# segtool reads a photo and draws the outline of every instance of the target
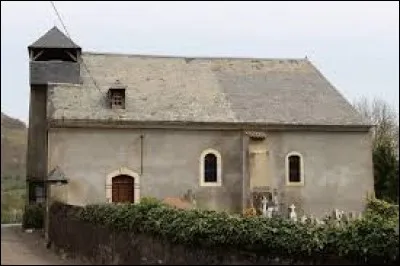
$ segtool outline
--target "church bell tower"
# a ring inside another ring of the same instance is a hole
[[[54,83],[64,83],[77,84],[81,83],[80,70],[81,52],[81,48],[65,35],[56,27],[53,27],[35,42],[28,47],[29,57],[30,61],[29,68],[30,96],[28,137],[26,171],[26,175],[28,198],[29,203],[35,203],[44,202],[46,195],[46,186],[43,184],[47,177],[48,172],[47,165],[47,138],[48,134],[47,105],[47,93],[49,84]]]

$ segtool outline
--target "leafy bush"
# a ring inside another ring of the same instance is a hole
[[[142,205],[157,205],[157,206],[163,203],[158,199],[153,197],[142,197],[140,201]]]
[[[22,225],[23,223],[23,228],[27,228],[40,229],[44,227],[44,223],[45,209],[43,205],[39,204],[30,204],[32,205],[27,205],[25,206],[25,210],[23,216],[23,220]]]
[[[382,140],[374,146],[373,154],[374,174],[374,185],[376,193],[377,198],[385,200],[393,203],[398,202],[399,193],[398,189],[399,177],[399,161],[396,155],[396,149],[390,140]]]
[[[372,215],[376,215],[380,216],[385,219],[391,220],[394,219],[398,219],[399,215],[399,206],[397,205],[391,204],[383,200],[381,200],[374,198],[368,199],[368,201],[366,210],[366,214]]]
[[[353,221],[342,227],[330,226],[326,228],[326,234],[327,238],[326,249],[329,253],[336,253],[360,263],[377,264],[392,264],[398,261],[399,251],[398,252],[399,238],[398,233],[392,225],[383,221],[382,217],[376,216],[373,216]]]
[[[146,234],[166,239],[170,242],[202,247],[216,250],[220,248],[247,251],[266,256],[278,256],[286,259],[307,261],[322,259],[329,256],[338,256],[359,263],[393,263],[398,261],[398,236],[393,227],[385,223],[381,223],[382,218],[378,216],[368,219],[357,220],[340,226],[334,225],[317,225],[309,223],[298,223],[277,217],[272,219],[263,218],[258,216],[248,217],[233,216],[226,213],[200,210],[182,210],[174,208],[152,201],[143,200],[140,204],[104,205],[89,205],[68,213],[69,217],[97,225],[104,226],[112,229]],[[54,204],[51,209],[58,208]]]

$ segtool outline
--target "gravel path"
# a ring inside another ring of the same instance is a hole
[[[79,262],[68,260],[64,260],[59,257],[50,250],[46,249],[44,239],[39,232],[26,233],[22,230],[20,225],[1,225],[1,264],[4,265],[80,265]]]

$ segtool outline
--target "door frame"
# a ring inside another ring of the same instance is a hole
[[[132,176],[124,175],[120,175],[112,178],[112,201],[124,203],[133,203],[134,201],[134,179]]]
[[[110,173],[106,176],[106,182],[105,186],[106,190],[105,192],[106,198],[106,202],[111,204],[112,200],[112,179],[117,176],[124,175],[132,177],[134,180],[133,187],[134,199],[134,203],[139,203],[140,199],[140,175],[126,167],[120,167],[120,168]]]

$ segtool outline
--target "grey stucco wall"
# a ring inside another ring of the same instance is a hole
[[[339,210],[361,212],[365,205],[367,193],[373,193],[373,176],[372,151],[370,134],[366,132],[353,133],[349,132],[287,132],[283,133],[275,132],[270,132],[267,139],[268,161],[271,168],[269,172],[271,186],[284,193],[284,199],[287,204],[294,203],[299,214],[303,212],[319,216],[338,208]],[[304,164],[304,186],[290,187],[285,184],[285,158],[288,153],[294,151],[298,152],[303,156]]]
[[[192,131],[160,129],[137,130],[133,129],[50,129],[49,134],[49,170],[58,164],[71,181],[67,188],[68,194],[59,190],[55,192],[72,204],[102,203],[106,201],[105,184],[107,175],[121,167],[126,167],[139,174],[141,170],[140,157],[140,134],[144,134],[143,165],[143,173],[140,178],[140,197],[153,196],[162,199],[168,197],[181,197],[190,189],[194,192],[200,207],[222,210],[240,211],[243,203],[249,202],[242,198],[243,193],[248,196],[248,188],[243,188],[242,174],[246,172],[247,158],[242,154],[243,140],[239,131]],[[282,202],[287,206],[294,203],[300,216],[304,213],[321,216],[335,208],[345,211],[361,212],[364,207],[367,194],[373,192],[373,175],[370,133],[332,132],[269,132],[265,142],[266,148],[267,164],[266,183],[283,194]],[[222,156],[222,187],[199,187],[199,160],[201,152],[209,147],[218,150]],[[292,187],[286,185],[285,168],[285,159],[287,154],[293,150],[302,154],[304,162],[304,186]],[[246,186],[251,185],[246,178]]]
[[[106,176],[121,167],[126,167],[140,175],[141,170],[140,149],[140,134],[144,134],[143,143],[143,173],[140,178],[140,197],[152,196],[162,199],[168,197],[181,197],[190,189],[195,193],[198,206],[220,210],[240,211],[242,207],[242,172],[241,153],[242,143],[240,131],[202,131],[200,135],[197,131],[152,130],[116,129],[50,129],[48,138],[49,152],[49,170],[58,165],[71,181],[64,189],[55,188],[52,194],[57,196],[71,204],[80,205],[90,203],[102,203],[106,201]],[[199,162],[202,151],[209,148],[218,150],[222,157],[222,187],[200,187],[200,172]]]

